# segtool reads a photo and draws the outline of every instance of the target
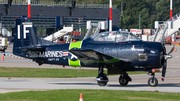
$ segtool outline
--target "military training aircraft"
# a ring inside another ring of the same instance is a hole
[[[99,68],[98,75],[95,79],[100,86],[105,86],[109,80],[108,81],[107,75],[103,72],[104,68],[107,68],[109,74],[120,74],[119,81],[120,85],[126,86],[128,82],[132,80],[127,73],[127,71],[146,71],[150,73],[152,77],[149,78],[148,82],[149,86],[157,86],[158,81],[155,77],[155,73],[151,70],[153,69],[162,68],[162,77],[164,78],[165,76],[167,63],[167,59],[173,57],[169,55],[173,50],[173,49],[168,53],[166,53],[166,50],[163,44],[155,42],[151,42],[143,41],[133,34],[129,32],[123,31],[116,31],[104,32],[93,35],[88,38],[81,41],[63,44],[59,44],[42,39],[37,37],[34,28],[30,19],[25,17],[26,18],[21,18],[16,20],[16,32],[14,36],[13,54],[17,55],[22,57],[31,59],[40,65],[45,64],[52,64],[68,66],[83,67],[94,67]]]

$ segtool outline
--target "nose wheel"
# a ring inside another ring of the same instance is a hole
[[[153,77],[155,78],[151,77],[148,79],[148,85],[151,87],[156,87],[158,85],[158,81],[157,78]]]
[[[152,78],[151,76],[148,80],[148,85],[151,87],[156,87],[158,85],[158,81],[156,77],[155,76],[154,78],[155,74],[154,72],[151,72]]]

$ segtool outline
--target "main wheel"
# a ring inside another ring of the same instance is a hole
[[[123,77],[125,78],[120,77],[119,80],[120,85],[125,86],[127,85],[129,81],[128,82],[127,78]]]
[[[108,83],[107,82],[97,81],[98,85],[100,86],[104,86]]]
[[[155,76],[153,81],[153,77],[150,77],[148,80],[148,85],[152,87],[156,87],[158,85],[158,81],[156,77],[155,79]]]

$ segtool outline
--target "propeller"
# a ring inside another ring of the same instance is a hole
[[[172,53],[175,47],[173,45],[173,47],[169,53],[168,54],[168,55]]]
[[[161,80],[164,81],[166,71],[167,63],[167,59],[164,59],[164,62],[162,70],[162,76]]]
[[[172,55],[169,55],[173,52],[174,48],[174,45],[173,47],[168,54],[165,54],[163,59],[163,63],[162,72],[162,77],[161,79],[163,82],[165,77],[167,65],[167,59],[172,58]],[[164,49],[165,51],[165,47],[163,47]]]

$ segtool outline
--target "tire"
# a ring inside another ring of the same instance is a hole
[[[153,77],[150,77],[148,80],[148,85],[151,87],[156,87],[158,85],[158,81],[156,77],[155,79],[155,76],[153,81]]]
[[[125,86],[127,85],[129,81],[128,80],[128,79],[124,77],[125,78],[120,77],[119,80],[120,85]]]
[[[101,81],[97,81],[98,85],[101,86],[106,86],[107,82],[101,82],[103,81],[99,82]]]

